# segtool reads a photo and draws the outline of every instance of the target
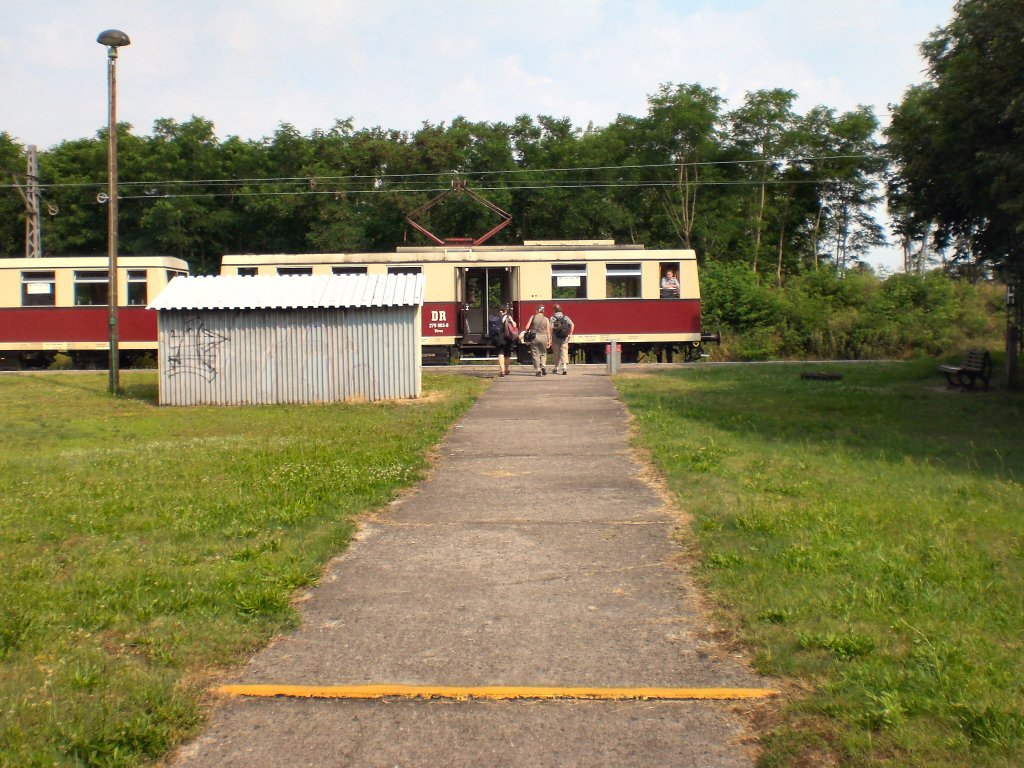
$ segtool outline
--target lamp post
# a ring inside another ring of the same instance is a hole
[[[108,51],[108,245],[109,270],[108,281],[109,329],[109,391],[115,395],[119,390],[119,355],[117,317],[118,295],[117,264],[118,245],[117,142],[116,101],[116,63],[119,47],[131,44],[127,34],[116,29],[102,31],[97,38],[97,42],[107,47]]]

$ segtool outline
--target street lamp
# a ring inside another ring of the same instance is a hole
[[[119,357],[117,315],[118,287],[117,274],[118,230],[117,161],[116,82],[116,62],[118,55],[117,48],[131,44],[127,34],[116,29],[102,31],[97,38],[97,42],[107,47],[108,51],[108,250],[109,265],[108,286],[109,324],[109,391],[115,395],[119,390]]]

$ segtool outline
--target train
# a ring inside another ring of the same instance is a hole
[[[494,356],[495,347],[487,332],[488,320],[504,304],[523,328],[541,305],[549,316],[556,302],[576,325],[570,352],[575,363],[604,363],[613,343],[620,352],[622,362],[696,360],[704,354],[704,345],[719,336],[702,332],[700,293],[695,252],[687,249],[649,250],[642,245],[618,244],[610,240],[527,240],[521,245],[477,245],[473,243],[399,247],[391,253],[231,254],[222,257],[221,275],[277,275],[423,273],[425,290],[421,319],[423,364],[441,365]],[[106,257],[0,258],[0,368],[43,368],[51,365],[62,352],[75,368],[104,368],[109,362],[108,262]],[[120,365],[129,367],[157,353],[156,313],[145,307],[174,277],[190,273],[186,261],[170,256],[121,256],[118,261],[118,329]]]
[[[74,368],[103,368],[109,365],[109,259],[104,256],[71,256],[67,257],[0,258],[0,367],[7,369],[45,368],[53,364],[59,354],[66,355]],[[145,306],[176,276],[189,274],[188,263],[181,259],[167,256],[123,256],[118,259],[117,287],[118,291],[117,313],[119,364],[126,367],[137,364],[148,354],[154,361],[157,348],[157,314]]]
[[[542,305],[549,317],[556,302],[576,325],[570,352],[575,362],[604,363],[614,343],[622,362],[696,360],[704,354],[704,343],[720,340],[717,334],[703,333],[696,253],[690,249],[648,250],[641,244],[617,244],[611,240],[527,240],[521,245],[484,245],[457,243],[399,247],[392,253],[235,254],[223,256],[220,275],[231,276],[422,273],[425,292],[421,321],[423,364],[448,364],[494,355],[495,347],[487,332],[488,320],[504,304],[522,328]]]

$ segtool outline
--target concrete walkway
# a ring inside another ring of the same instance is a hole
[[[448,436],[431,477],[406,497],[367,522],[351,547],[331,564],[323,580],[302,605],[303,626],[258,654],[233,682],[326,686],[397,683],[431,686],[500,686],[764,688],[766,683],[716,644],[671,536],[676,522],[629,450],[627,414],[603,368],[576,367],[566,376],[535,378],[527,367],[496,381]],[[228,697],[214,709],[206,733],[174,755],[171,765],[191,768],[333,766],[753,766],[754,757],[743,711],[751,705],[736,701],[448,700],[393,699],[357,700]]]

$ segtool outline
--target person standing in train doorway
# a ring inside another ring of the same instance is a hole
[[[561,374],[566,376],[569,347],[569,342],[574,332],[574,323],[561,309],[560,305],[556,304],[553,307],[554,312],[550,322],[552,334],[551,343],[553,354],[553,369],[555,374],[559,374],[559,366],[561,366]]]
[[[551,345],[550,322],[544,314],[545,306],[540,304],[526,327],[526,336],[524,340],[529,343],[532,360],[536,377],[547,375],[546,366],[547,351]]]

